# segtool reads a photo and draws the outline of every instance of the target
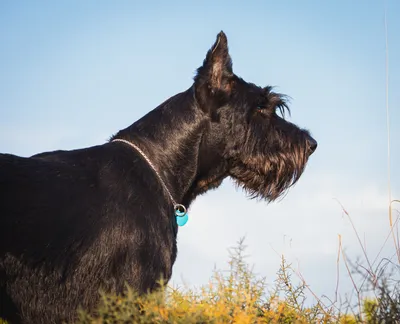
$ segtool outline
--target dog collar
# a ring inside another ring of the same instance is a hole
[[[173,204],[174,208],[174,213],[176,217],[177,224],[180,226],[184,226],[187,222],[188,220],[188,216],[186,207],[184,205],[176,203],[174,199],[167,186],[156,169],[155,167],[150,160],[140,148],[134,144],[126,140],[120,139],[115,139],[111,141],[114,142],[122,142],[134,148],[137,152],[141,154],[142,156],[153,170],[157,176],[160,182],[169,196]]]

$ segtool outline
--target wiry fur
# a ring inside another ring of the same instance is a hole
[[[260,87],[244,81],[233,73],[225,34],[221,32],[198,71],[193,84],[189,89],[172,97],[129,127],[118,132],[108,143],[78,150],[46,152],[27,158],[6,154],[0,154],[0,315],[16,323],[57,323],[74,320],[78,305],[91,310],[97,302],[99,290],[122,293],[125,282],[140,292],[156,289],[160,276],[169,281],[177,251],[176,244],[177,226],[171,201],[151,168],[139,153],[130,146],[112,139],[125,139],[138,145],[150,159],[167,185],[175,200],[188,207],[197,196],[220,185],[224,178],[231,176],[253,196],[272,201],[280,196],[301,177],[309,155],[316,149],[316,143],[307,132],[288,122],[282,116],[287,108],[285,96],[273,92],[271,87]]]

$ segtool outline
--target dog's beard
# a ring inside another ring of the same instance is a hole
[[[304,145],[299,145],[292,148],[289,152],[275,152],[264,155],[253,155],[234,164],[230,171],[230,176],[236,180],[238,186],[243,187],[251,198],[259,198],[270,202],[275,200],[280,197],[292,186],[298,181],[304,170],[308,159],[307,151]]]

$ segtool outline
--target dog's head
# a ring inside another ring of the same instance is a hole
[[[274,92],[271,87],[260,87],[245,81],[233,73],[231,58],[229,54],[227,38],[224,32],[219,32],[215,43],[209,50],[203,64],[198,70],[194,80],[195,96],[199,107],[210,116],[211,124],[207,140],[218,152],[227,170],[227,174],[234,179],[254,197],[258,197],[271,201],[279,197],[298,180],[303,172],[309,157],[316,149],[317,143],[306,130],[302,129],[285,119],[285,113],[289,112],[285,95]],[[212,150],[208,144],[207,149]]]

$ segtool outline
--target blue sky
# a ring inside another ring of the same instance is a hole
[[[291,121],[310,130],[320,144],[302,178],[283,200],[269,205],[249,200],[227,180],[220,189],[199,198],[192,206],[189,223],[180,230],[178,241],[179,252],[172,282],[197,285],[207,282],[214,264],[221,268],[226,267],[227,249],[245,234],[250,262],[255,263],[257,272],[267,276],[272,284],[279,265],[279,254],[283,254],[300,268],[308,283],[317,293],[333,296],[336,278],[337,235],[341,233],[344,245],[352,258],[362,254],[349,223],[334,198],[338,199],[350,213],[357,228],[367,243],[367,251],[373,259],[389,232],[387,209],[387,138],[385,96],[385,58],[384,1],[291,1],[203,1],[199,2],[179,1],[36,1],[0,1],[0,151],[26,156],[39,152],[56,149],[72,149],[103,143],[114,133],[129,125],[170,96],[189,87],[196,70],[221,29],[227,33],[235,73],[259,85],[273,85],[291,97]],[[389,86],[391,134],[391,178],[393,198],[400,199],[400,152],[399,148],[400,124],[400,1],[387,0],[390,81]],[[350,286],[342,268],[341,273],[341,293],[348,292]],[[388,242],[382,256],[391,257],[394,247]]]

